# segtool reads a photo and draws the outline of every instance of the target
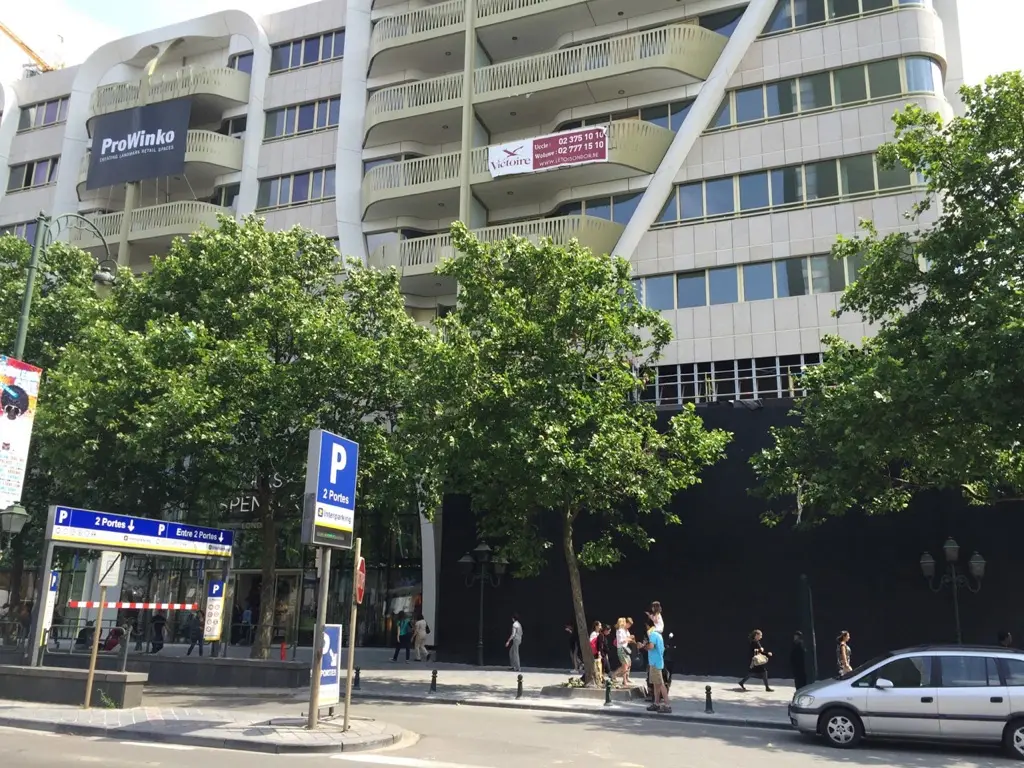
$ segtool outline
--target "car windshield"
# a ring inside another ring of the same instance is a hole
[[[860,665],[849,672],[837,676],[833,679],[840,680],[845,680],[850,679],[859,675],[883,661],[891,657],[892,653],[887,653],[876,657]]]

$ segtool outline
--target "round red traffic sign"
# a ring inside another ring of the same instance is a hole
[[[363,601],[365,593],[366,573],[366,569],[365,558],[360,557],[357,571],[356,592],[356,602],[361,605]]]

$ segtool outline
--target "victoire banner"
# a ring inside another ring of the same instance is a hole
[[[190,99],[182,98],[129,109],[101,116],[95,120],[86,188],[90,190],[124,183],[180,174],[184,168],[186,146],[191,107]]]
[[[591,126],[488,147],[488,164],[492,178],[508,175],[529,173],[556,168],[591,163],[608,161],[607,126]]]
[[[0,416],[0,511],[20,500],[22,491],[38,395],[42,369],[10,357],[0,355],[0,405],[2,409]]]

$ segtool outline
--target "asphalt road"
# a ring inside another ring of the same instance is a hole
[[[732,727],[691,725],[657,720],[435,705],[397,704],[359,704],[356,716],[382,718],[421,735],[417,741],[382,752],[326,756],[281,756],[93,739],[0,729],[0,766],[15,768],[76,768],[93,763],[111,768],[281,768],[287,764],[363,768],[537,768],[698,768],[734,768],[753,764],[761,768],[820,768],[827,763],[852,768],[1008,768],[1019,763],[1002,758],[996,750],[938,747],[866,746],[856,751],[840,752],[794,734]]]

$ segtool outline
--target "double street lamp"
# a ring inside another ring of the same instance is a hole
[[[477,666],[484,666],[484,600],[485,588],[488,583],[494,588],[498,587],[509,563],[502,557],[494,558],[492,549],[485,543],[481,542],[472,552],[465,554],[458,562],[466,580],[467,587],[471,587],[476,583],[480,584],[479,601],[477,655]]]
[[[959,593],[962,588],[972,593],[979,593],[985,572],[986,562],[978,552],[974,553],[967,563],[968,573],[961,572],[957,566],[960,554],[960,547],[951,536],[943,546],[943,553],[946,564],[945,572],[936,578],[937,563],[930,553],[926,552],[920,558],[920,567],[930,589],[937,594],[948,585],[952,591],[957,644],[963,644],[959,605]]]

